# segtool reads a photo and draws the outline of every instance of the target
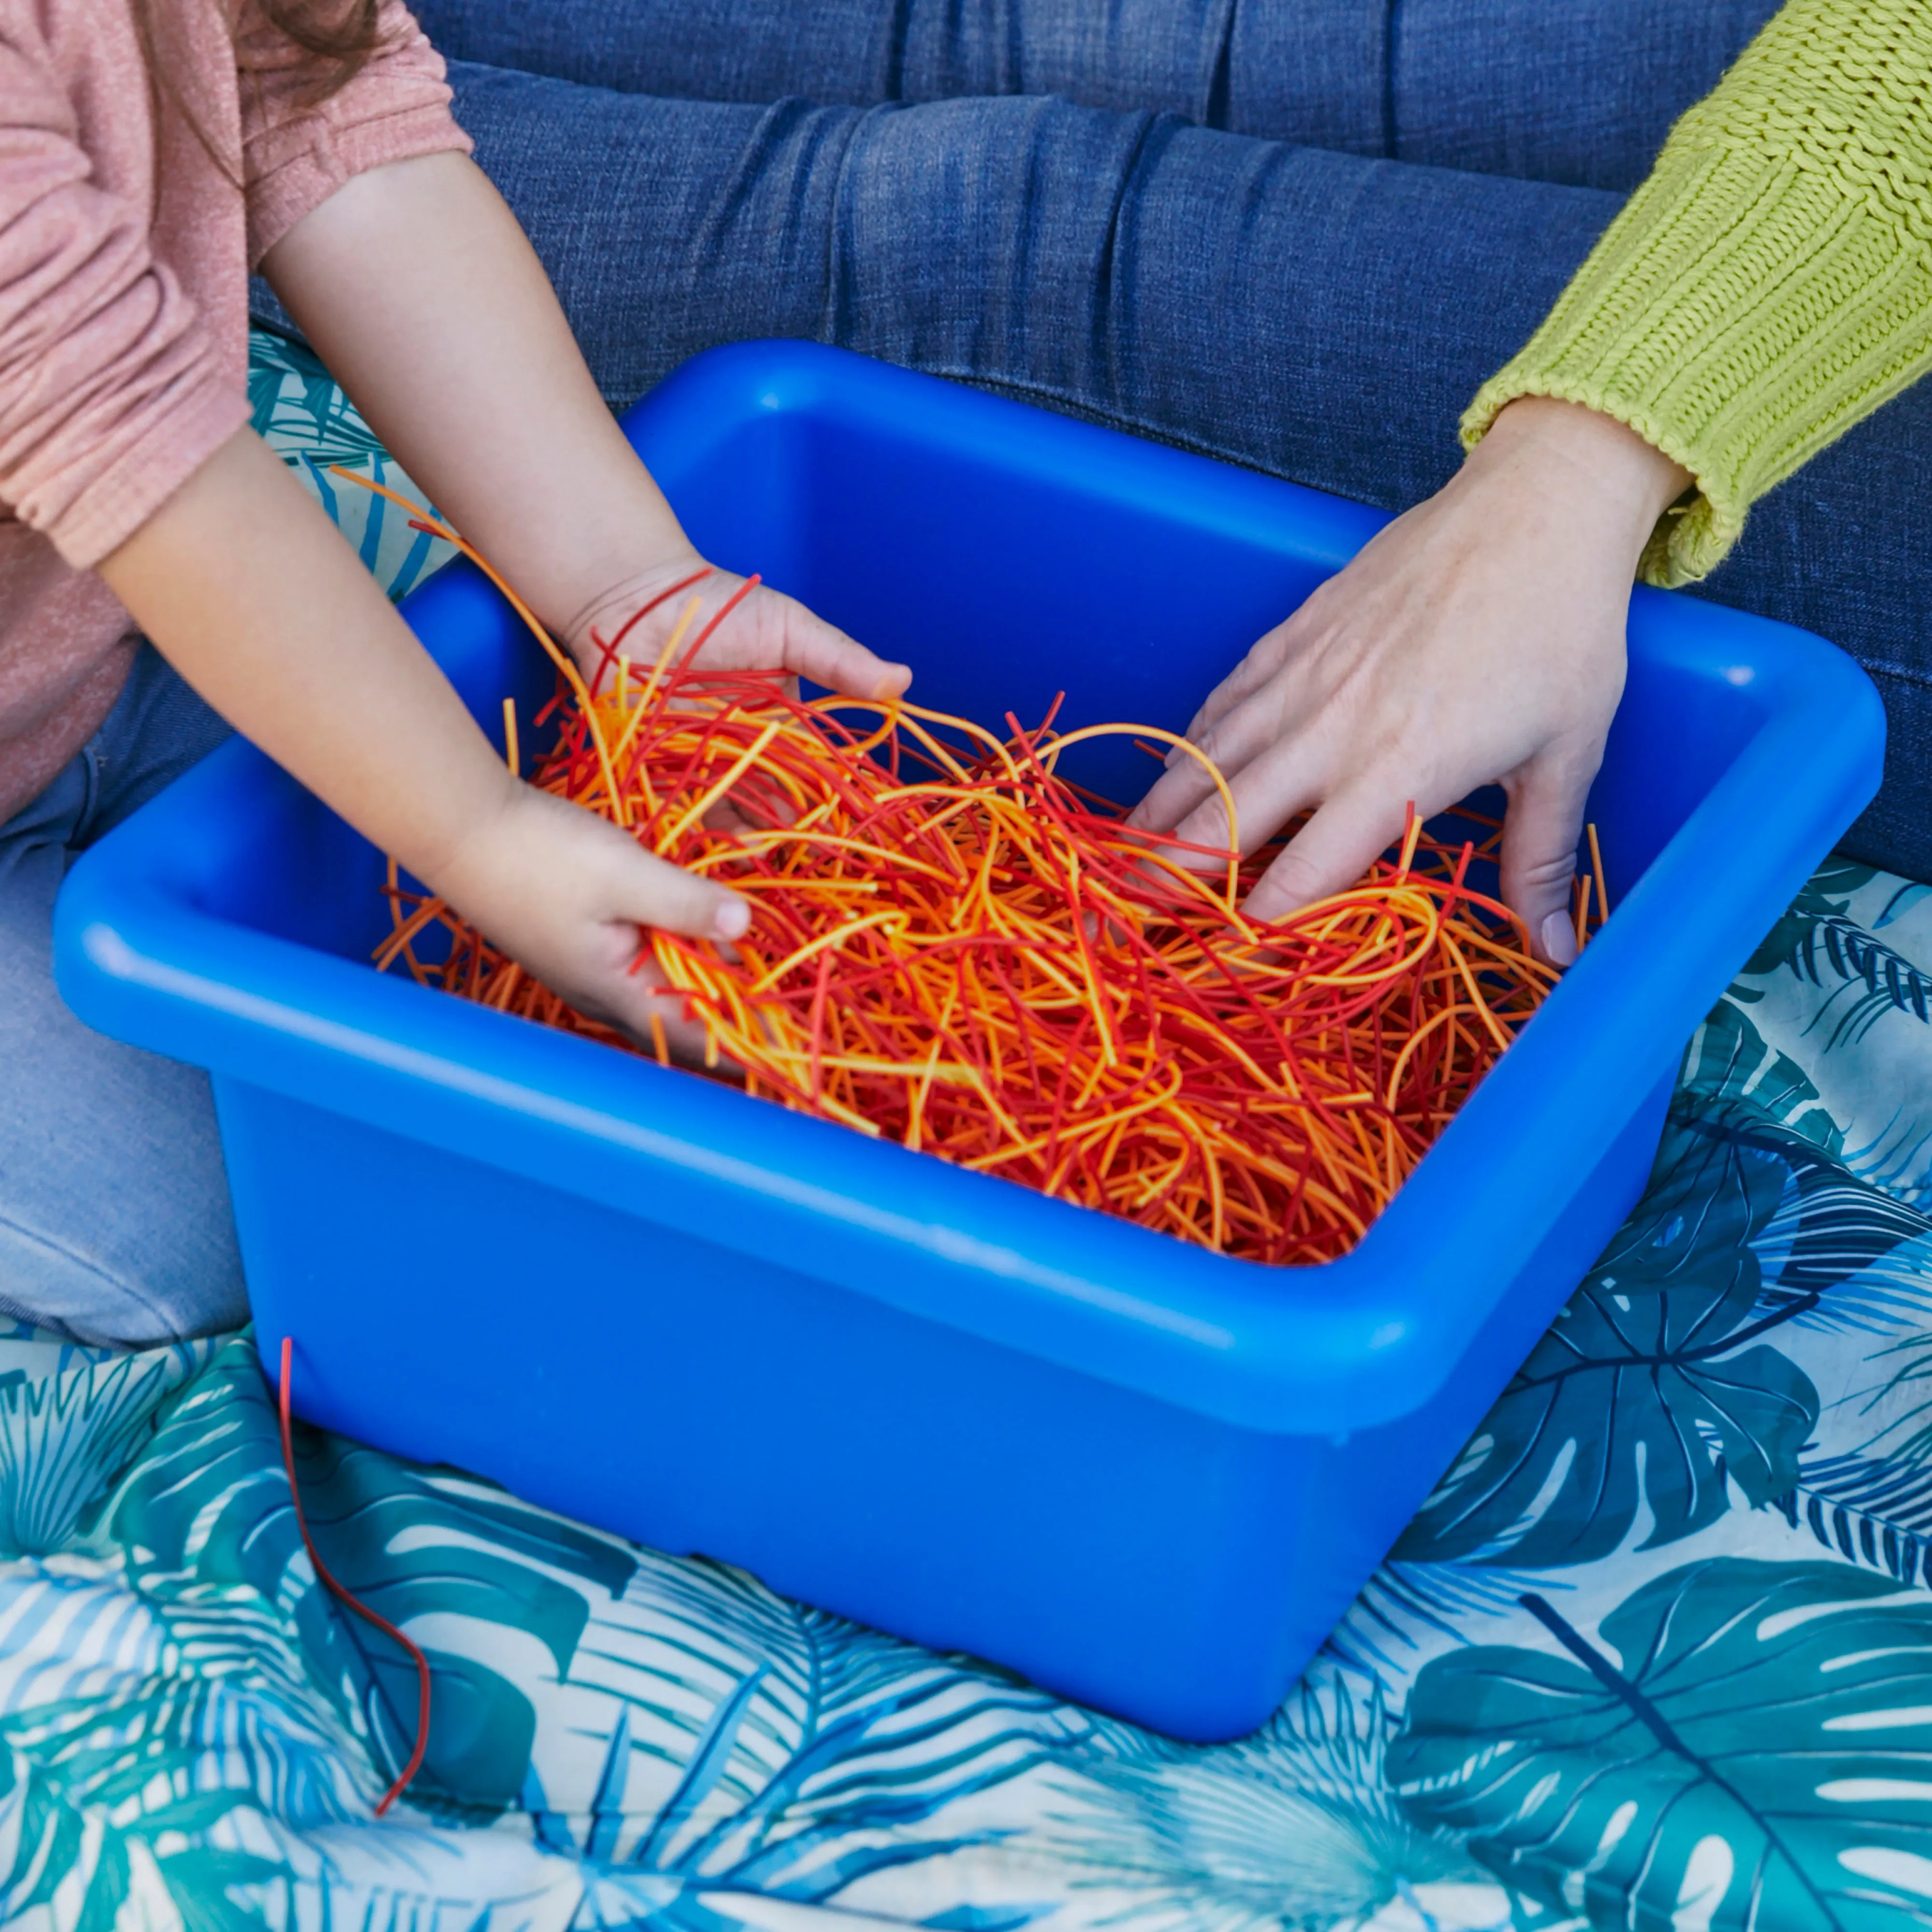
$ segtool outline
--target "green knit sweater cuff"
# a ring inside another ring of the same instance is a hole
[[[1630,200],[1530,343],[1477,394],[1461,425],[1465,448],[1472,447],[1505,403],[1532,394],[1574,401],[1616,416],[1693,473],[1698,494],[1662,520],[1640,566],[1648,581],[1677,584],[1706,575],[1738,538],[1750,504],[1847,428],[1932,367],[1932,195],[1926,193],[1923,149],[1901,169],[1874,170],[1859,141],[1819,143],[1814,128],[1754,127],[1697,125],[1703,110],[1693,110],[1666,148],[1657,170]]]

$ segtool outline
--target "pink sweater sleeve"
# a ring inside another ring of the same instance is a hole
[[[46,535],[70,566],[88,568],[123,542],[247,419],[246,398],[222,376],[218,353],[189,296],[149,250],[146,214],[97,184],[95,167],[79,144],[72,104],[41,50],[10,34],[0,38],[0,496],[20,522]]]
[[[250,266],[300,220],[355,175],[391,162],[439,152],[470,152],[471,144],[451,116],[444,64],[400,0],[382,0],[382,46],[347,86],[317,103],[312,95],[328,64],[296,46],[267,24],[252,4],[247,5],[237,34]]]

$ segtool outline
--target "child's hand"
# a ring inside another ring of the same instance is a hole
[[[567,632],[564,640],[593,692],[608,693],[616,684],[618,658],[628,662],[633,689],[675,644],[670,662],[690,661],[709,670],[781,670],[794,695],[801,676],[845,696],[886,701],[902,695],[912,680],[909,667],[885,661],[787,595],[706,564],[695,550],[686,547],[601,598]],[[728,796],[710,807],[704,821],[713,831],[727,831],[748,823]]]
[[[707,566],[695,550],[676,553],[602,596],[568,627],[564,640],[587,679],[594,682],[606,659],[602,646],[622,637],[617,649],[640,674],[656,664],[673,634],[682,627],[676,655],[681,659],[694,640],[716,624],[695,662],[715,670],[773,669],[807,679],[848,697],[885,700],[902,694],[912,681],[910,668],[884,660],[793,598],[759,583],[746,591],[745,578]],[[612,682],[607,670],[601,689]],[[687,589],[673,589],[694,577]]]
[[[582,808],[524,784],[507,787],[500,810],[478,823],[428,884],[526,969],[584,1013],[622,1028],[649,1046],[654,1011],[680,1058],[694,1058],[704,1050],[702,1025],[684,1019],[682,996],[663,993],[653,968],[632,969],[650,926],[727,944],[745,933],[751,910],[740,896],[652,856],[630,835]]]

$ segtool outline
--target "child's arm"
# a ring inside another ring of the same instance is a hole
[[[448,684],[322,512],[257,436],[239,431],[98,568],[154,643],[224,716],[575,1005],[646,1030],[652,995],[641,979],[628,974],[640,924],[730,939],[745,931],[748,910],[737,896],[662,862],[595,815],[514,782]]]
[[[440,153],[369,171],[352,179],[269,250],[262,266],[278,295],[382,439],[448,518],[492,560],[554,632],[587,662],[592,628],[608,634],[652,593],[686,577],[700,562],[665,500],[621,434],[597,391],[544,273],[514,217],[481,171],[461,154]],[[706,653],[711,662],[782,667],[859,696],[897,692],[910,679],[789,599],[761,590],[740,607]],[[650,662],[685,600],[673,599],[626,641],[634,661]],[[720,574],[703,584],[706,608],[715,609],[739,580]]]
[[[645,1031],[652,998],[646,979],[629,974],[641,925],[729,939],[744,932],[749,910],[737,896],[660,861],[595,816],[513,782],[450,688],[320,510],[257,437],[243,431],[226,445],[99,569],[154,644],[230,722],[575,1005]],[[398,458],[562,638],[588,661],[592,628],[609,629],[698,562],[674,515],[599,398],[542,269],[508,209],[466,158],[440,153],[356,176],[271,249],[264,266],[286,303]],[[860,695],[897,692],[910,679],[787,598],[764,592],[748,598],[706,649],[712,662],[781,668]],[[679,598],[632,635],[629,653],[647,659],[676,617]],[[718,574],[701,586],[714,607],[738,580]]]

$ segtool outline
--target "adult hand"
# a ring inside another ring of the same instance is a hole
[[[1614,418],[1566,402],[1525,398],[1505,407],[1450,484],[1380,532],[1349,565],[1259,642],[1203,704],[1186,736],[1222,770],[1234,799],[1242,849],[1252,851],[1304,811],[1313,814],[1257,883],[1247,904],[1256,918],[1275,918],[1352,884],[1402,832],[1408,802],[1425,818],[1493,781],[1508,794],[1501,888],[1546,959],[1562,966],[1576,956],[1569,899],[1585,802],[1623,686],[1628,604],[1636,563],[1659,517],[1690,483],[1689,474]],[[1229,843],[1224,807],[1197,760],[1178,750],[1130,822],[1206,846]]]

